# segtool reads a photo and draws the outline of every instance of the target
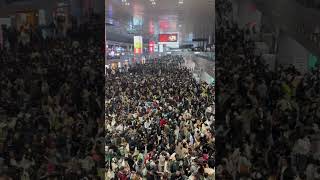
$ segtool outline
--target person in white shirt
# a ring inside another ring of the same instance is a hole
[[[315,180],[316,167],[312,162],[308,164],[306,170],[305,175],[306,173],[306,180]]]

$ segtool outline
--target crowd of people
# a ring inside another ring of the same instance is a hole
[[[320,158],[317,144],[320,131],[319,127],[320,109],[319,89],[320,67],[304,73],[300,72],[292,65],[286,67],[279,65],[273,70],[259,56],[254,54],[255,46],[253,37],[256,32],[248,27],[240,27],[227,16],[232,10],[231,2],[226,0],[217,0],[216,3],[218,28],[216,34],[217,43],[216,72],[217,81],[216,86],[217,97],[216,106],[216,177],[220,179],[248,179],[273,180],[277,179],[284,180],[315,180],[320,179]]]
[[[144,64],[137,64],[128,68],[123,71],[108,69],[106,74],[105,109],[106,144],[105,150],[106,168],[106,172],[105,179],[110,180],[117,179],[122,180],[131,179],[135,180],[142,179],[152,180],[159,179],[177,180],[180,179],[191,179],[195,180],[206,179],[214,179],[215,164],[214,103],[214,87],[203,82],[196,82],[189,70],[181,65],[182,56],[165,56],[153,61],[149,61]]]
[[[62,38],[38,31],[29,31],[13,29],[4,29],[4,46],[0,52],[0,175],[22,180],[41,179],[148,179],[217,179],[296,180],[320,180],[320,154],[315,148],[320,132],[320,97],[320,67],[304,73],[300,72],[292,65],[285,67],[280,65],[272,69],[258,56],[254,54],[255,43],[252,37],[257,33],[254,29],[240,27],[229,19],[232,9],[231,1],[225,0],[217,0],[216,63],[216,88],[203,82],[196,82],[189,70],[183,67],[182,56],[167,56],[120,70],[104,69],[104,54],[102,38],[89,33],[88,25],[68,31],[68,35]]]
[[[1,93],[0,100],[0,177],[14,180],[57,179],[79,180],[84,179],[104,179],[104,99],[104,49],[103,37],[104,32],[103,23],[100,29],[94,20],[80,26],[73,27],[63,36],[56,36],[48,32],[38,31],[36,27],[26,30],[22,28],[4,28],[4,45],[0,53],[0,89]],[[93,30],[88,28],[97,28]]]

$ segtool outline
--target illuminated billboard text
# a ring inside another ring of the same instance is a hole
[[[159,42],[177,42],[178,40],[178,34],[160,34],[159,37]]]

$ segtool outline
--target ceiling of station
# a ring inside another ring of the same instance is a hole
[[[181,39],[187,40],[187,39],[208,37],[208,36],[213,34],[215,27],[214,28],[215,0],[106,0],[106,19],[107,27],[112,28],[116,30],[128,32],[129,34],[142,35],[149,38],[156,37],[158,33],[179,32]]]

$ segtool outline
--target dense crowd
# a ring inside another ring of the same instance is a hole
[[[103,25],[100,29],[91,22],[71,29],[65,35],[59,34],[55,30],[49,31],[44,31],[29,27],[24,27],[17,29],[13,27],[3,29],[4,35],[4,46],[0,53],[0,89],[1,93],[0,100],[0,172],[1,178],[28,180],[39,179],[104,179],[104,118],[103,114],[104,70],[104,54],[102,49]],[[92,34],[94,25],[96,29]]]
[[[165,56],[149,63],[136,65],[122,71],[108,69],[106,74],[105,109],[106,143],[105,153],[106,159],[106,180],[117,179],[121,180],[132,179],[145,179],[149,180],[160,179],[178,180],[179,179],[214,179],[215,154],[214,141],[214,87],[203,82],[196,82],[190,71],[181,65],[182,60],[182,56]]]
[[[217,164],[216,171],[216,177],[220,179],[249,179],[272,180],[278,179],[283,180],[320,180],[320,164],[319,153],[314,146],[319,137],[320,109],[319,89],[320,67],[305,73],[301,73],[292,65],[284,67],[279,65],[273,70],[258,56],[254,54],[255,47],[253,37],[256,32],[250,28],[241,28],[227,16],[233,10],[230,1],[218,0],[216,4],[218,16],[218,28],[216,34],[218,51],[216,55],[217,98],[216,107],[216,147],[217,151],[216,160]]]

